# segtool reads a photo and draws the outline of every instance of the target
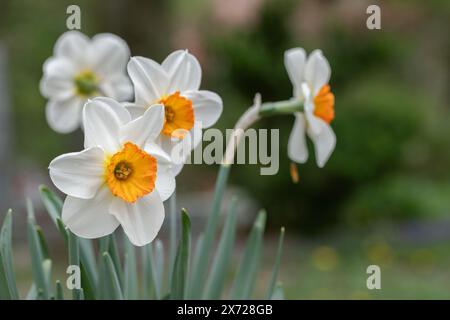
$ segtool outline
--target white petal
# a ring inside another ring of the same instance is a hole
[[[114,99],[118,101],[127,101],[132,99],[133,95],[133,87],[130,79],[124,74],[119,74],[113,77],[109,77],[100,83],[100,89],[103,94]]]
[[[104,166],[105,155],[102,149],[98,147],[93,147],[82,151],[64,154],[54,159],[49,165],[50,177],[55,186],[67,195],[79,198],[88,199],[94,197],[99,187],[103,184]]]
[[[167,200],[171,196],[175,189],[176,185],[175,179],[174,175],[172,171],[172,164],[171,160],[169,156],[161,147],[154,143],[148,143],[145,147],[145,151],[157,159],[157,178],[155,183],[155,187],[163,201]]]
[[[184,166],[184,163],[180,163],[182,164],[173,164],[172,167],[172,173],[175,177],[179,175],[181,172]]]
[[[330,125],[321,119],[317,118],[318,122],[321,127],[318,135],[313,132],[313,131],[308,128],[307,131],[308,135],[314,143],[316,160],[317,165],[321,168],[325,165],[332,153],[335,147],[336,143],[336,137]]]
[[[121,130],[121,142],[125,143],[129,141],[141,147],[147,140],[154,141],[160,134],[164,124],[164,108],[162,104],[158,104],[152,106],[148,108],[142,116],[135,119],[127,123]]]
[[[75,72],[75,68],[72,62],[65,58],[55,58],[53,57],[46,60],[43,67],[43,72],[44,74],[40,82],[40,91],[43,96],[47,98],[54,98],[59,100],[63,100],[67,99],[73,95],[75,89],[73,79]]]
[[[306,59],[306,54],[304,48],[293,48],[286,51],[284,56],[284,60],[285,66],[294,89],[294,96],[298,98],[303,98],[301,87],[303,80],[304,71]]]
[[[94,146],[100,146],[109,154],[115,153],[120,147],[120,127],[131,119],[130,115],[126,109],[121,104],[110,98],[100,97],[88,101],[83,109],[83,119],[85,135],[85,149]]]
[[[303,113],[295,113],[295,119],[294,126],[291,132],[288,143],[288,155],[291,160],[300,163],[305,163],[308,158],[308,151],[306,143],[305,134],[305,118]]]
[[[45,76],[40,80],[40,91],[42,95],[46,98],[51,99],[62,100],[66,100],[74,96],[74,89],[75,91],[74,85],[72,79],[62,77],[52,76],[49,77]]]
[[[49,125],[53,130],[59,133],[68,133],[76,130],[80,126],[81,118],[81,114],[82,108],[84,101],[73,95],[71,98],[64,100],[59,101],[55,100],[51,100],[47,103],[46,108],[46,118]]]
[[[169,94],[177,91],[198,90],[200,86],[201,78],[201,68],[197,59],[192,55],[187,52],[187,50],[177,50],[169,55],[163,62],[162,66],[167,73],[170,80],[167,92]]]
[[[147,109],[146,107],[135,103],[127,102],[125,102],[121,104],[127,109],[130,114],[132,119],[135,119],[143,115],[144,113]]]
[[[61,35],[55,44],[54,53],[57,56],[65,57],[70,59],[78,64],[84,64],[87,57],[87,50],[89,43],[89,38],[80,32],[76,31],[68,31]]]
[[[56,76],[64,78],[69,78],[73,77],[76,72],[76,67],[73,62],[69,59],[65,57],[50,57],[44,62],[43,66],[43,70],[44,76]]]
[[[95,197],[91,199],[83,199],[75,198],[70,196],[66,197],[62,211],[62,219],[64,223],[72,232],[78,236],[89,239],[102,237],[111,234],[119,226],[119,222],[114,216],[110,214],[109,210],[113,197],[108,188],[105,186],[100,189]]]
[[[320,123],[321,119],[315,116],[314,113],[314,106],[313,102],[309,99],[306,99],[304,103],[304,113],[306,120],[308,129],[316,135],[318,135],[319,134],[322,127]]]
[[[187,91],[182,93],[183,96],[192,101],[193,105],[195,122],[198,121],[202,122],[202,127],[207,128],[215,124],[221,115],[223,107],[223,103],[221,98],[217,94],[210,91],[202,90],[198,91]]]
[[[304,77],[310,86],[314,97],[320,89],[329,82],[331,71],[330,66],[327,60],[323,55],[321,50],[314,50],[310,55],[306,63],[305,71],[305,75]]]
[[[161,66],[153,60],[142,57],[132,57],[129,62],[127,67],[129,75],[134,85],[135,93],[135,102],[139,104],[149,106],[159,100],[163,96],[168,85],[168,76]]]
[[[116,197],[110,207],[110,211],[119,221],[125,233],[133,244],[137,246],[142,246],[152,242],[157,235],[162,225],[165,216],[164,207],[158,192],[153,192],[139,199],[134,203],[127,203]]]
[[[95,72],[104,77],[111,76],[118,74],[125,74],[126,66],[130,56],[130,51],[125,41],[116,35],[108,33],[99,34],[92,38],[89,48],[90,62]]]
[[[203,132],[202,131],[203,125],[201,122],[195,121],[194,124],[193,128],[190,131],[190,136],[192,143],[191,141],[192,146],[192,150],[193,150],[199,146],[199,145],[202,141],[202,136]]]

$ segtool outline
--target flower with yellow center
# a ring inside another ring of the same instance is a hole
[[[188,145],[189,152],[201,142],[201,129],[210,127],[218,120],[222,111],[222,100],[217,94],[204,90],[199,90],[201,79],[201,70],[200,65],[196,58],[185,50],[179,50],[172,53],[160,64],[150,59],[139,57],[132,57],[128,65],[128,72],[133,83],[135,91],[135,102],[125,105],[134,116],[139,116],[154,104],[159,103],[163,105],[165,110],[165,123],[160,135],[159,141],[163,149],[170,154],[178,144]],[[176,175],[180,172],[184,159],[173,168]],[[184,155],[189,156],[188,151]],[[186,138],[189,133],[189,139]]]
[[[331,70],[328,62],[320,50],[314,50],[306,59],[306,52],[301,48],[293,48],[285,52],[285,65],[290,79],[293,85],[293,99],[298,99],[302,101],[304,106],[304,112],[296,112],[294,127],[289,138],[288,149],[288,154],[291,160],[300,163],[306,162],[308,158],[308,151],[305,138],[305,133],[309,136],[314,145],[317,165],[322,168],[328,160],[335,147],[336,141],[336,137],[330,125],[333,120],[335,115],[334,108],[334,96],[328,83],[331,75]]]
[[[164,125],[164,109],[162,105],[155,105],[133,121],[128,111],[112,98],[94,98],[87,103],[83,109],[85,140],[85,150],[62,155],[54,159],[49,165],[51,181],[62,191],[67,194],[62,211],[62,220],[73,233],[83,238],[97,238],[111,234],[120,224],[132,243],[141,246],[151,242],[156,236],[164,219],[164,208],[163,203],[175,190],[175,181],[171,167],[171,159],[155,142]]]
[[[40,83],[40,90],[43,96],[49,100],[46,107],[46,116],[49,126],[54,130],[60,133],[66,133],[74,131],[80,126],[82,118],[81,114],[83,106],[89,98],[102,95],[121,101],[129,100],[132,94],[132,87],[130,81],[125,72],[126,66],[130,55],[128,45],[120,38],[111,34],[100,34],[90,39],[78,31],[70,31],[63,34],[56,42],[53,55],[43,65],[43,76]]]

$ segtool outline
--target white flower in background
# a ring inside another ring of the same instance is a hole
[[[54,130],[60,133],[68,133],[74,131],[80,126],[82,109],[88,99],[97,96],[106,96],[121,101],[129,100],[132,96],[132,88],[131,83],[126,73],[126,65],[130,56],[129,48],[124,40],[112,34],[98,34],[91,39],[77,31],[69,31],[60,36],[55,45],[53,56],[46,60],[43,66],[43,77],[40,83],[41,94],[49,100],[46,107],[46,116],[49,126]]]
[[[139,115],[156,103],[164,104],[165,116],[165,122],[160,137],[160,143],[165,151],[171,154],[173,149],[178,143],[182,143],[188,132],[190,150],[194,149],[201,141],[201,129],[212,126],[220,117],[222,110],[222,100],[216,93],[199,89],[201,80],[201,68],[196,58],[184,50],[179,50],[172,53],[160,64],[150,59],[139,57],[132,57],[128,65],[128,72],[133,83],[135,94],[135,103],[125,105],[134,116]],[[177,163],[174,167],[175,174],[180,173],[183,163]]]
[[[98,238],[112,233],[120,224],[133,244],[140,246],[150,243],[156,236],[163,222],[165,213],[163,203],[175,190],[175,181],[171,168],[171,159],[157,144],[152,143],[160,133],[164,124],[164,110],[162,105],[156,105],[146,111],[141,117],[131,120],[131,115],[121,104],[110,98],[100,97],[89,101],[83,109],[85,140],[85,150],[62,155],[54,159],[49,165],[51,181],[62,191],[67,194],[62,211],[62,220],[73,233],[83,238]]]
[[[330,67],[328,62],[320,50],[314,50],[306,60],[305,51],[301,48],[294,48],[285,52],[285,65],[290,79],[293,85],[294,99],[298,99],[302,101],[304,106],[304,111],[295,114],[295,123],[289,139],[288,148],[288,154],[291,160],[300,163],[306,162],[308,155],[308,151],[305,138],[305,132],[314,143],[316,162],[319,167],[323,167],[329,158],[335,147],[336,141],[336,137],[330,125],[331,122],[334,118],[334,96],[331,92],[328,84],[331,73]]]

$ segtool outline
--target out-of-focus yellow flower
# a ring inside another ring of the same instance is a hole
[[[378,265],[382,265],[385,266],[391,264],[392,261],[394,256],[394,253],[392,249],[388,244],[384,243],[377,243],[372,245],[368,248],[367,255],[370,261],[371,262]]]
[[[313,251],[312,256],[312,260],[315,267],[321,271],[328,271],[332,270],[337,266],[338,262],[338,255],[335,249],[331,247],[327,246],[320,246]]]

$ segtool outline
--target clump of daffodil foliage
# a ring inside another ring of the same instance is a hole
[[[52,274],[52,258],[48,252],[45,237],[35,218],[32,204],[28,201],[27,233],[33,280],[27,295],[20,295],[16,285],[12,247],[13,210],[9,210],[4,217],[0,235],[0,299],[217,299],[224,298],[247,299],[253,297],[260,259],[266,215],[264,211],[259,212],[246,241],[245,248],[238,262],[233,259],[232,254],[236,246],[236,211],[237,201],[233,200],[228,211],[222,229],[218,228],[219,214],[223,191],[230,167],[222,166],[216,185],[216,190],[211,212],[204,230],[194,246],[191,242],[191,227],[188,213],[183,209],[180,214],[173,212],[169,213],[181,218],[181,233],[178,241],[173,221],[171,223],[169,243],[166,247],[160,239],[141,247],[134,247],[127,237],[123,237],[123,245],[118,244],[115,233],[93,241],[78,237],[65,227],[61,219],[63,201],[45,186],[40,187],[41,200],[64,241],[67,253],[67,264],[72,271],[79,266],[81,287],[68,290],[67,285],[71,288],[76,285],[76,279],[53,279]],[[281,284],[276,281],[280,261],[284,230],[282,228],[270,282],[267,285],[266,299],[275,299],[284,298]],[[225,290],[230,273],[234,274],[230,289]],[[175,205],[172,201],[170,210],[175,211]]]

